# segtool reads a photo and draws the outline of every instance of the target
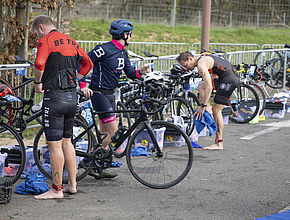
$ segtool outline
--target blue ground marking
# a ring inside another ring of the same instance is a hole
[[[290,210],[285,211],[280,213],[278,213],[271,215],[266,216],[262,218],[256,218],[256,220],[290,220]]]

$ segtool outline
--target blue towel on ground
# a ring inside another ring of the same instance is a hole
[[[121,167],[122,163],[117,161],[113,161],[111,165],[111,167]]]
[[[16,190],[15,193],[22,194],[32,194],[36,195],[41,194],[49,190],[48,188],[48,184],[45,181],[46,177],[45,177],[42,175],[34,174],[28,175],[24,182],[21,183],[16,186]]]
[[[131,156],[152,156],[150,155],[152,154],[147,152],[147,147],[142,145],[140,146],[135,147],[132,151],[131,149]]]
[[[34,173],[41,175],[43,175],[41,171],[38,169],[37,165],[33,165],[33,166],[27,169],[27,171],[23,171],[21,175],[21,178],[24,179],[28,176]],[[52,173],[51,172],[50,164],[44,163],[46,164],[42,164],[42,166],[48,173]]]
[[[192,147],[195,148],[203,148],[203,147],[197,144],[193,141],[191,141]]]
[[[195,116],[194,119],[194,120],[197,132],[199,133],[203,130],[206,125],[209,131],[209,136],[210,136],[216,133],[217,129],[217,126],[213,118],[207,110],[205,110],[203,116],[201,120],[197,120]],[[195,109],[194,113],[196,111]]]

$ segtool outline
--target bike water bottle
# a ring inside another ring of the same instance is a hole
[[[32,106],[31,111],[34,113],[38,111],[42,108],[42,104],[43,102],[42,101],[38,103],[37,104]]]
[[[152,61],[151,66],[151,70],[153,73],[154,69],[154,63]]]

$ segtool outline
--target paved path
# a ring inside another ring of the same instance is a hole
[[[40,201],[34,200],[32,195],[20,195],[14,194],[11,202],[6,205],[0,205],[0,219],[109,219],[135,219],[159,219],[174,220],[179,219],[212,220],[250,220],[272,214],[282,210],[290,204],[290,138],[288,125],[290,118],[290,114],[286,114],[284,120],[270,119],[255,125],[242,125],[231,123],[225,126],[224,133],[225,151],[205,151],[201,149],[194,149],[195,156],[193,166],[188,176],[180,184],[165,190],[155,190],[147,188],[136,181],[130,174],[124,160],[118,160],[124,163],[121,168],[113,168],[120,173],[118,177],[112,180],[95,180],[89,176],[80,182],[78,188],[80,192],[76,195],[66,195],[64,200]],[[201,137],[197,143],[204,146],[213,142],[214,137]],[[245,139],[240,138],[255,134],[272,127],[276,129]],[[284,123],[288,126],[275,126]]]

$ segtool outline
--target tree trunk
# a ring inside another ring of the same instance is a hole
[[[18,4],[16,10],[16,18],[18,23],[19,21],[18,25],[24,26],[24,31],[23,36],[24,34],[24,38],[22,41],[16,49],[16,54],[26,59],[28,58],[28,45],[29,27],[29,16],[31,12],[31,2],[28,0],[26,0],[19,3]]]
[[[62,5],[59,5],[57,11],[57,29],[60,30],[61,19]]]
[[[4,8],[1,2],[0,3],[0,52],[1,54],[4,50],[4,41],[5,29],[3,25],[4,25]]]

